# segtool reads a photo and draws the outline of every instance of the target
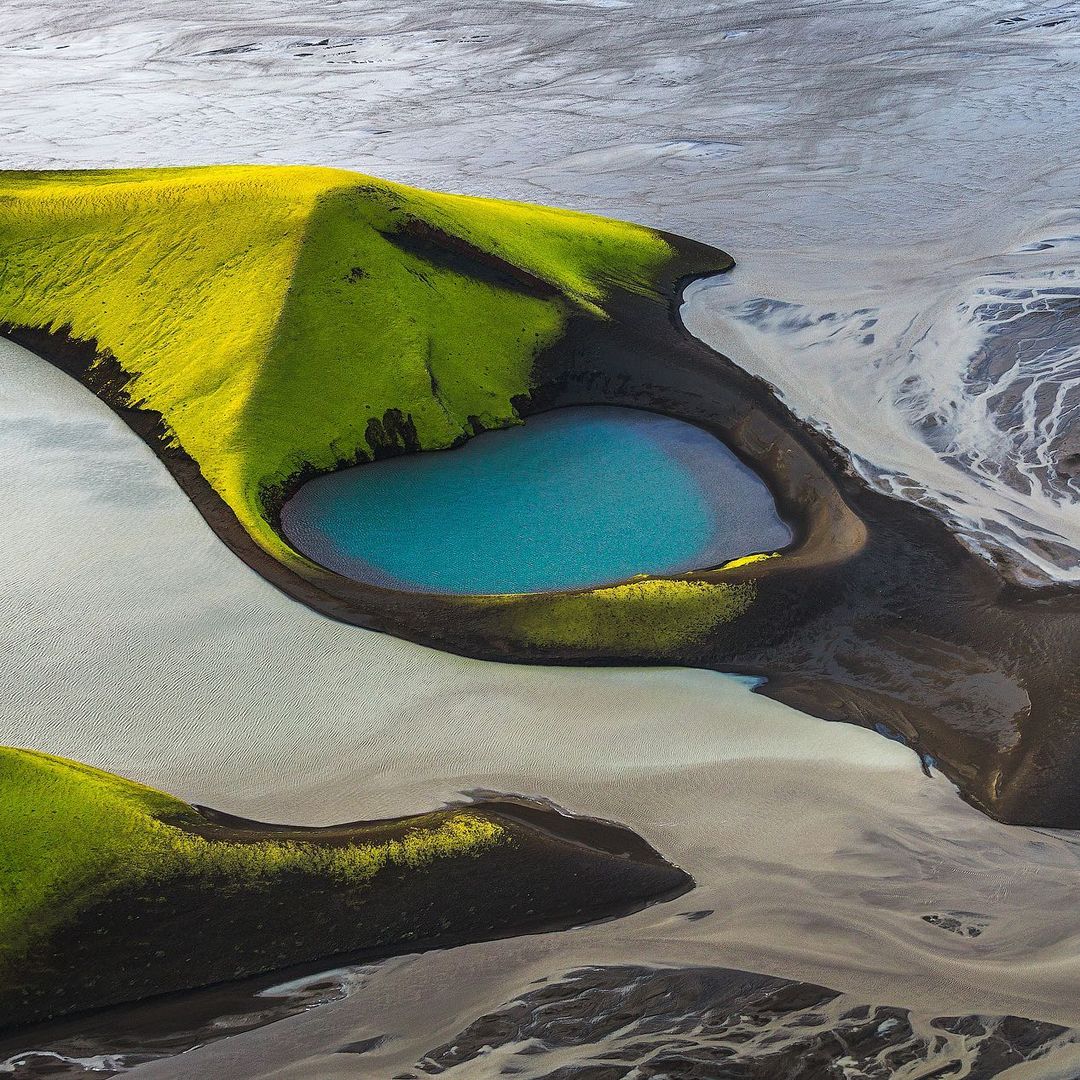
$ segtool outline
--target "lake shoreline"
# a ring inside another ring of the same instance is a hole
[[[304,484],[281,508],[282,532],[298,552],[345,578],[399,591],[463,596],[605,589],[640,576],[671,577],[719,566],[753,553],[785,548],[791,537],[761,479],[712,434],[657,412],[603,405],[560,408],[531,416],[528,423],[481,434],[452,452],[410,454],[324,474]]]

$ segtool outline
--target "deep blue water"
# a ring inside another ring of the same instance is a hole
[[[408,590],[453,593],[529,592],[607,584],[643,573],[670,573],[719,564],[731,558],[784,546],[791,538],[764,483],[711,434],[681,421],[645,412],[604,406],[561,409],[531,419],[523,426],[481,435],[455,450],[412,455],[341,470],[306,483],[282,510],[283,530],[297,548],[322,565],[356,579]]]

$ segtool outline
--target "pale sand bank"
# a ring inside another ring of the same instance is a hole
[[[642,770],[653,772],[712,766],[720,758],[791,759],[836,767],[837,752],[872,769],[909,769],[911,756],[868,732],[840,731],[747,692],[748,683],[708,672],[666,669],[585,669],[504,665],[466,659],[327,620],[291,601],[249,570],[216,539],[149,450],[100,403],[74,381],[15,345],[0,340],[0,450],[6,463],[0,495],[7,509],[1,582],[6,600],[3,664],[11,667],[1,738],[87,761],[239,815],[314,825],[405,812],[472,788],[497,784],[554,797],[584,809],[592,807],[594,787],[610,782],[632,803]]]

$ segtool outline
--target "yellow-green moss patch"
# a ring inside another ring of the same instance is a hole
[[[115,356],[124,371],[137,376],[128,388],[135,403],[161,413],[169,430],[257,543],[279,558],[297,559],[266,519],[263,496],[305,468],[322,471],[373,452],[369,425],[396,409],[413,425],[420,447],[443,448],[473,431],[473,417],[487,427],[515,422],[514,397],[530,392],[533,361],[561,332],[571,311],[602,319],[612,287],[648,292],[674,252],[653,230],[568,211],[423,191],[341,170],[303,167],[227,166],[198,168],[57,173],[0,173],[0,322],[69,331]],[[401,237],[418,229],[448,237],[465,252],[465,261],[431,259]],[[544,288],[523,287],[468,263],[469,251],[496,259]]]
[[[444,858],[478,853],[510,839],[502,825],[465,809],[416,818],[402,835],[380,838],[375,827],[373,840],[328,844],[316,841],[264,839],[246,842],[211,839],[188,831],[208,824],[193,807],[164,793],[66,759],[30,750],[0,748],[0,968],[23,953],[37,938],[75,917],[81,909],[108,896],[113,890],[178,879],[207,881],[207,886],[225,890],[266,883],[296,871],[365,887],[384,867],[420,867]]]
[[[484,598],[484,602],[506,606],[513,626],[527,644],[540,647],[586,649],[609,655],[663,654],[702,637],[720,623],[733,621],[747,611],[757,591],[753,581],[733,584],[674,579],[645,579],[579,593],[528,596],[522,598],[502,597]]]
[[[721,566],[719,570],[730,570],[750,565],[757,564],[772,559],[780,557],[780,552],[774,552],[770,553],[758,553],[740,557],[729,561]]]

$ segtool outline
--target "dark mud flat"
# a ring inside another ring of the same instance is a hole
[[[965,1076],[970,1080],[990,1080],[1012,1066],[1040,1059],[1080,1039],[1080,1033],[1060,1026],[1013,1016],[943,1016],[921,1020],[902,1008],[862,1004],[824,987],[722,968],[661,969],[613,965],[580,969],[529,991],[472,1024],[418,1061],[413,1069],[397,1073],[397,1080],[418,1080],[431,1075],[470,1076],[483,1061],[484,1075],[516,1075],[542,1080],[660,1080],[887,1080],[906,1068],[923,1077]],[[371,1053],[376,1076],[378,1043],[372,1046],[342,1047],[341,1053]]]
[[[308,967],[232,982],[196,991],[165,994],[137,1003],[101,1009],[34,1026],[19,1032],[0,1034],[0,1064],[8,1064],[15,1080],[36,1080],[49,1077],[106,1077],[120,1074],[145,1063],[173,1057],[209,1043],[249,1031],[344,997],[362,987],[372,967],[351,966],[327,971],[323,962],[313,974]]]
[[[781,403],[771,388],[688,334],[678,315],[684,284],[734,265],[724,252],[665,233],[677,253],[648,294],[614,287],[605,303],[610,319],[570,313],[564,336],[536,361],[533,393],[515,403],[522,416],[569,405],[608,404],[653,410],[693,423],[715,434],[766,481],[794,538],[780,558],[728,571],[705,569],[682,576],[684,580],[753,587],[755,600],[744,614],[679,647],[652,646],[646,624],[634,646],[539,645],[522,637],[520,617],[537,598],[525,596],[503,606],[363,584],[319,567],[278,562],[254,543],[182,449],[166,445],[160,414],[136,407],[123,391],[128,377],[110,356],[59,331],[2,326],[0,332],[51,360],[96,391],[153,447],[220,537],[246,562],[294,598],[332,617],[460,654],[489,659],[558,664],[665,663],[764,676],[768,681],[759,691],[818,717],[866,726],[900,738],[957,784],[967,801],[1004,822],[1080,828],[1080,673],[1070,659],[1080,650],[1080,598],[1074,590],[1028,590],[964,547],[931,511],[875,493],[848,468],[838,451]],[[514,267],[429,228],[422,249],[435,266],[443,256],[498,270],[521,289],[546,298],[550,291]],[[419,450],[409,418],[389,411],[376,457]],[[267,495],[266,515],[280,527],[280,507],[311,475],[301,468],[291,483]]]
[[[689,875],[666,861],[634,832],[606,822],[567,816],[547,806],[505,798],[455,808],[499,827],[504,838],[490,848],[445,856],[427,864],[386,866],[365,885],[313,871],[289,871],[268,882],[242,883],[190,876],[120,887],[82,910],[39,943],[0,988],[0,1025],[9,1054],[49,1038],[49,1030],[28,1028],[36,1022],[81,1011],[220,983],[306,964],[325,970],[327,958],[356,962],[526,933],[544,932],[629,913],[684,893],[694,885]],[[194,831],[208,839],[241,844],[270,839],[333,847],[403,838],[419,823],[445,819],[453,808],[431,815],[317,828],[268,825],[202,809],[207,824]],[[112,1032],[123,1039],[128,1024],[119,1012]]]

